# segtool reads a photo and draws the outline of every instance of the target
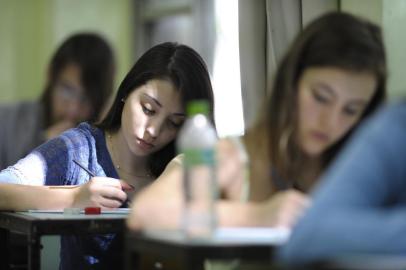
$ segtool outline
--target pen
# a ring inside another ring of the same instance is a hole
[[[73,162],[88,173],[91,177],[95,177],[95,174],[88,169],[76,160],[74,158]]]
[[[78,185],[66,185],[68,186],[60,185],[56,186],[47,186],[51,189],[72,189],[78,187]],[[76,160],[73,160],[73,162],[88,173],[91,177],[95,177],[95,174],[89,170],[84,166]]]
[[[95,174],[88,169],[83,165],[81,163],[74,159],[73,162],[88,173],[91,177],[95,177]],[[124,204],[126,203],[127,205],[132,202],[131,201],[131,200],[127,198],[127,199],[124,203]],[[123,181],[125,183],[131,187],[133,190],[134,188],[134,186],[127,183]],[[121,184],[122,186],[122,183]]]

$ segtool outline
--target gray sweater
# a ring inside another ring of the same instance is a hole
[[[20,103],[0,106],[0,171],[8,166],[15,164],[19,159],[27,155],[32,150],[44,142],[45,140],[43,136],[43,114],[41,106],[38,102],[22,102]]]
[[[348,145],[323,178],[319,187],[313,192],[314,200],[312,206],[294,229],[289,242],[279,252],[280,258],[291,263],[302,263],[348,257],[359,256],[405,256],[406,252],[406,103],[396,105],[392,105],[371,119],[357,132]],[[372,269],[367,267],[362,269]]]

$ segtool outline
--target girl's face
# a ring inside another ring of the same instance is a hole
[[[91,116],[92,110],[92,106],[88,97],[86,96],[84,87],[81,81],[81,69],[75,64],[69,64],[65,66],[57,76],[52,96],[52,118],[54,122],[67,121],[74,123],[76,123],[87,120]]]
[[[180,93],[169,80],[153,79],[133,91],[126,99],[122,114],[121,123],[121,129],[129,148],[134,155],[141,156],[145,156],[153,153],[159,150],[175,139],[178,132],[185,119],[185,113],[182,104]]]
[[[305,153],[311,156],[319,156],[331,146],[342,138],[358,121],[374,95],[377,84],[375,77],[370,73],[359,73],[336,68],[333,67],[329,68],[324,67],[322,68],[309,68],[304,71],[298,82],[298,128],[297,139],[300,146]]]

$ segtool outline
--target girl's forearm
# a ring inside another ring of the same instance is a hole
[[[217,211],[219,226],[224,227],[245,227],[264,226],[260,220],[262,219],[262,212],[260,207],[258,203],[250,202],[244,202],[228,201],[224,200],[217,203]]]
[[[21,185],[17,184],[10,184],[0,183],[0,210],[24,211],[30,209],[62,209],[68,207],[72,207],[74,200],[75,188],[71,188],[67,189],[59,187]]]

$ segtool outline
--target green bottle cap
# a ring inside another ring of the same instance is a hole
[[[205,100],[194,100],[187,103],[187,114],[188,116],[192,116],[197,114],[201,114],[208,115],[209,109],[209,105],[207,101]]]

